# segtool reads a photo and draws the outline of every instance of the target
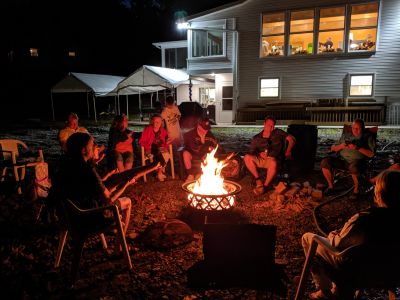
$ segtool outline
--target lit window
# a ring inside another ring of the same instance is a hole
[[[308,54],[312,54],[313,44],[314,10],[307,10],[303,11],[297,11],[291,12],[290,25],[290,33],[289,50],[290,48],[289,54],[301,54],[299,55]]]
[[[199,88],[200,100],[200,104],[204,107],[206,107],[211,104],[214,104],[215,100],[215,88]]]
[[[74,51],[69,51],[68,54],[69,57],[76,57],[76,52]]]
[[[262,17],[262,37],[260,55],[261,57],[270,56],[275,56],[284,55],[284,46],[285,22],[285,12],[279,12],[281,13],[265,14]]]
[[[36,48],[30,48],[30,56],[33,57],[37,57],[39,56],[38,49]]]
[[[272,97],[276,98],[279,97],[279,86],[280,82],[279,78],[275,78],[269,79],[261,78],[260,81],[260,91],[259,96],[262,97]]]
[[[351,18],[349,38],[349,51],[375,51],[377,31],[378,17],[378,3],[374,2],[374,3],[355,5],[351,5]]]
[[[349,96],[372,96],[373,94],[373,89],[374,75],[372,74],[367,74],[365,75],[350,75],[350,83]]]
[[[320,10],[319,30],[318,43],[319,41],[318,53],[322,53],[343,52],[344,47],[344,43],[345,10],[345,6],[340,6],[342,7],[326,8]]]
[[[233,108],[233,86],[223,86],[222,89],[222,110],[232,110]]]

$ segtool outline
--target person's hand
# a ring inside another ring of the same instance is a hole
[[[352,143],[348,144],[347,147],[349,149],[356,150],[357,149],[357,145],[356,145]]]
[[[337,235],[338,235],[338,231],[334,230],[335,231],[331,231],[328,235],[328,239],[331,240]]]

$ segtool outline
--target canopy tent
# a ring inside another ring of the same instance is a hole
[[[125,77],[117,76],[105,75],[97,74],[79,73],[71,72],[55,85],[51,89],[51,102],[52,108],[53,120],[55,120],[54,106],[53,99],[53,93],[75,93],[82,92],[87,93],[87,103],[88,115],[90,118],[89,105],[89,101],[88,96],[91,91],[93,94],[94,116],[96,121],[97,121],[95,101],[96,97],[111,96],[115,96],[118,94],[113,91],[116,87]]]

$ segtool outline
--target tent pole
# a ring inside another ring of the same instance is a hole
[[[89,92],[86,93],[87,98],[86,96],[87,104],[88,118],[89,120],[90,116],[90,112],[89,97]]]
[[[141,98],[141,94],[139,90],[139,106],[140,120],[143,121],[142,108]]]
[[[114,96],[114,113],[117,114],[117,96]]]
[[[153,97],[154,93],[151,93],[151,109],[153,109]]]
[[[121,114],[120,109],[120,99],[118,94],[118,114]]]
[[[128,95],[124,95],[126,96],[126,115],[129,120],[129,115],[128,100]]]
[[[97,123],[96,107],[95,100],[95,96],[93,93],[93,99],[94,113],[95,122]]]
[[[51,102],[52,116],[52,120],[55,121],[55,116],[54,107],[53,98],[53,94],[51,90]]]

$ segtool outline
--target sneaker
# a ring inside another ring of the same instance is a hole
[[[157,177],[160,182],[162,182],[166,179],[166,175],[161,172],[161,173],[158,174]]]

